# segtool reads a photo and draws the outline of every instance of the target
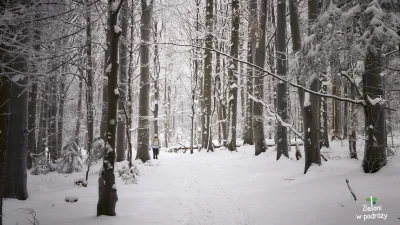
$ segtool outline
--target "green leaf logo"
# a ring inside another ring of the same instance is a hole
[[[371,203],[376,204],[376,201],[379,200],[375,197],[373,197],[371,196],[370,198],[366,198],[367,203],[368,202],[373,202]]]

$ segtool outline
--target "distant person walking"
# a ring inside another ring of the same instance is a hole
[[[152,144],[153,154],[153,159],[158,159],[159,150],[160,146],[160,142],[156,133],[153,138]]]

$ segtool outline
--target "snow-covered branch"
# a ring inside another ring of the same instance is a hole
[[[247,65],[257,69],[267,75],[250,76],[246,75],[241,75],[246,77],[253,78],[271,76],[276,79],[280,81],[288,84],[292,86],[300,89],[308,93],[313,94],[320,97],[324,97],[341,101],[357,104],[364,106],[366,105],[365,101],[360,99],[354,99],[341,97],[333,95],[325,94],[311,90],[298,84],[289,81],[289,80],[282,77],[274,73],[272,73],[252,63],[242,60],[233,57],[228,54],[230,53],[225,53],[212,48],[208,50],[210,50],[224,56],[228,58]],[[198,46],[190,44],[184,44],[169,42],[164,42],[160,43],[155,43],[153,44],[165,45],[169,45],[185,47],[191,47],[196,48],[207,49],[206,47]]]

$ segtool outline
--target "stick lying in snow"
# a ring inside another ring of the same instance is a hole
[[[321,156],[325,161],[328,161],[324,155],[322,153]]]
[[[354,198],[355,201],[357,201],[357,199],[349,184],[349,180],[347,179],[346,178],[346,182],[349,189]]]

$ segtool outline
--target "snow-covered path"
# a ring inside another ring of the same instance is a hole
[[[95,217],[98,194],[97,189],[98,165],[91,173],[88,188],[78,188],[73,186],[73,180],[77,177],[83,176],[83,173],[68,175],[53,173],[46,176],[28,176],[30,197],[27,201],[5,200],[5,224],[18,225],[30,224],[28,215],[18,208],[33,208],[41,225],[64,225],[68,224],[81,225],[91,224],[102,225],[114,224],[119,225],[145,225],[149,224],[178,225],[279,225],[294,224],[298,225],[363,224],[399,224],[400,210],[400,178],[399,173],[400,161],[396,158],[378,174],[368,175],[361,171],[361,161],[347,159],[347,150],[338,143],[333,143],[333,147],[330,151],[331,159],[320,167],[314,165],[307,174],[303,175],[304,162],[284,158],[275,162],[276,153],[271,149],[259,156],[254,156],[254,146],[242,146],[237,153],[218,150],[214,153],[196,152],[192,155],[161,152],[160,159],[149,164],[138,164],[141,176],[137,185],[124,185],[117,177],[118,187],[117,217]],[[381,213],[388,214],[387,219],[356,219],[356,215],[374,213],[362,211],[365,199],[371,195],[378,198],[378,205],[383,205]],[[352,187],[358,197],[358,201],[354,201],[345,183],[345,179],[349,179]],[[77,203],[66,203],[63,198],[69,195],[76,196],[80,199]]]

